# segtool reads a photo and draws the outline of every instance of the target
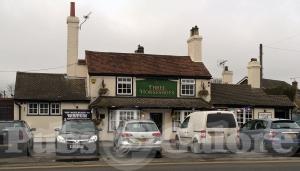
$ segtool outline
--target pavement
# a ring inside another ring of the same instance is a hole
[[[0,170],[18,168],[28,169],[49,168],[69,168],[81,166],[87,166],[104,167],[104,166],[116,168],[131,167],[140,167],[151,166],[149,169],[154,165],[165,165],[180,164],[185,165],[189,164],[194,165],[201,163],[203,164],[208,163],[219,163],[248,162],[252,162],[257,163],[261,162],[266,163],[272,162],[276,163],[281,162],[291,162],[300,163],[300,155],[293,157],[286,157],[276,156],[264,153],[250,152],[245,152],[229,153],[225,151],[218,151],[208,154],[193,154],[183,149],[179,150],[175,150],[172,144],[166,143],[164,145],[163,157],[158,159],[151,155],[143,153],[134,153],[129,157],[117,157],[112,150],[112,142],[101,142],[100,156],[99,159],[91,161],[92,160],[68,160],[56,161],[55,151],[55,147],[54,143],[42,144],[37,142],[34,146],[34,154],[32,157],[9,155],[0,155]]]

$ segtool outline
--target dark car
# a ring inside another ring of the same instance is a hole
[[[56,137],[56,155],[58,159],[71,158],[97,158],[99,154],[99,138],[98,134],[100,130],[96,127],[93,121],[89,120],[71,120],[69,121],[65,121],[61,129],[56,129],[54,130],[59,132],[57,136]]]
[[[21,121],[17,120],[19,121],[0,121],[0,153],[3,154],[14,154],[18,153],[20,154],[24,154],[28,156],[31,156],[33,152],[33,136],[32,131],[35,131],[35,128],[30,128],[26,122],[25,121]]]
[[[242,126],[240,131],[241,135],[241,140],[243,145],[249,145],[252,149],[256,149],[262,152],[264,151],[281,154],[288,155],[293,155],[299,150],[300,144],[300,129],[299,125],[297,125],[295,121],[284,119],[257,119],[249,121]],[[244,137],[247,135],[248,139]]]

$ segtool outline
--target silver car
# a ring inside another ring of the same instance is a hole
[[[241,142],[245,149],[246,146],[251,147],[250,149],[259,150],[257,151],[263,152],[265,151],[275,153],[287,155],[293,155],[299,150],[300,140],[300,127],[294,121],[285,119],[256,119],[250,121],[246,123],[241,127],[240,132]]]
[[[162,154],[161,155],[162,147],[162,141],[161,134],[157,126],[153,121],[149,120],[133,120],[129,121],[121,122],[118,128],[114,133],[114,138],[113,143],[115,151],[116,149],[117,154],[129,154],[134,151],[140,151],[155,152],[155,157],[160,158]]]

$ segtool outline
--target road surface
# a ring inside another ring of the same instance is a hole
[[[100,171],[98,170],[105,171],[115,171],[122,170],[127,171],[131,170],[154,171],[194,171],[198,170],[205,171],[236,171],[240,170],[247,171],[282,171],[280,170],[289,171],[296,171],[300,170],[300,161],[288,161],[284,160],[282,161],[230,161],[208,162],[184,162],[178,163],[180,162],[174,163],[150,163],[144,166],[143,164],[133,165],[127,164],[110,166],[98,164],[90,165],[79,165],[81,164],[73,165],[60,165],[58,162],[58,165],[46,166],[22,166],[6,168],[0,166],[0,170],[12,170],[33,171],[37,170],[48,171]]]

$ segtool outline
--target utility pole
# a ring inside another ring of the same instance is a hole
[[[261,65],[260,72],[260,88],[262,88],[263,73],[263,45],[261,44],[259,44],[259,50],[260,64]]]

